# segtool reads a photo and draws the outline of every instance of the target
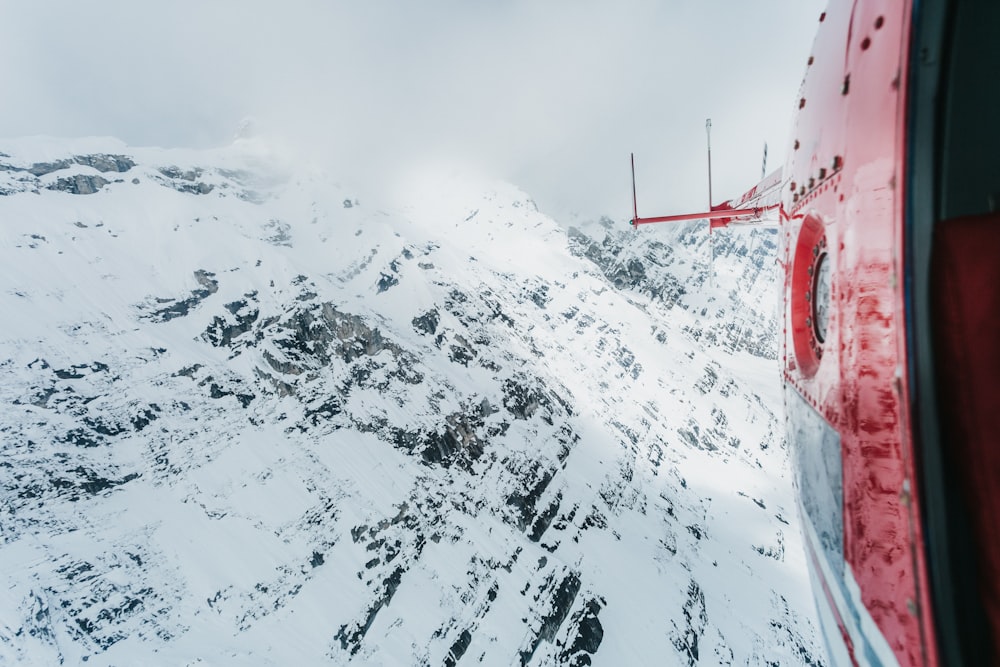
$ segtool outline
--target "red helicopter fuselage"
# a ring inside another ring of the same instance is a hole
[[[808,559],[831,654],[838,664],[877,664],[932,665],[936,662],[926,560],[918,501],[921,490],[915,462],[906,338],[903,218],[906,199],[906,79],[911,6],[904,2],[833,3],[823,17],[797,104],[792,151],[785,169],[786,190],[782,197],[783,264],[785,268],[783,373],[786,390],[787,433],[794,454]]]
[[[779,178],[780,204],[760,205],[752,191],[739,200],[711,208],[712,227],[752,219],[773,205],[778,209],[784,303],[782,359],[787,429],[813,586],[829,652],[836,665],[995,665],[1000,655],[1000,288],[1000,124],[994,119],[1000,108],[1000,3],[995,0],[834,0],[823,14],[798,98],[790,154]],[[632,224],[679,220],[697,216],[638,218]]]

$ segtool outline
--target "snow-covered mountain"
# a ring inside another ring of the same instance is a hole
[[[0,435],[0,664],[437,665],[821,665],[784,444],[775,342],[775,236],[765,230],[716,233],[714,279],[708,271],[709,238],[703,225],[634,231],[606,220],[566,232],[514,187],[444,173],[413,179],[403,200],[368,201],[319,170],[279,160],[256,140],[205,152],[131,148],[112,140],[56,141],[33,139],[0,143]]]

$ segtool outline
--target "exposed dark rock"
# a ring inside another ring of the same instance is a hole
[[[489,403],[484,401],[465,412],[449,415],[440,431],[428,434],[421,438],[425,444],[422,455],[425,462],[441,464],[446,467],[456,460],[466,469],[483,454],[486,443],[479,434],[484,425],[484,419],[489,413]]]
[[[334,638],[338,640],[342,649],[349,650],[351,655],[355,655],[361,647],[361,642],[371,627],[379,611],[390,602],[401,582],[404,568],[399,567],[381,584],[381,595],[369,606],[364,622],[341,626]]]
[[[88,417],[84,418],[83,422],[88,428],[97,433],[104,436],[113,437],[121,434],[127,431],[127,427],[122,424],[117,423],[105,417]]]
[[[682,613],[684,620],[684,627],[678,627],[677,622],[673,620],[674,630],[671,640],[675,648],[686,661],[687,667],[694,667],[699,664],[699,642],[704,632],[708,619],[704,593],[696,581],[690,580],[688,588],[688,598],[682,608]]]
[[[175,166],[160,168],[158,171],[165,176],[172,179],[177,179],[192,182],[199,178],[203,172],[203,170],[199,168],[184,171]]]
[[[236,338],[252,330],[253,326],[258,320],[260,313],[259,308],[250,305],[247,300],[241,300],[224,305],[232,317],[215,316],[203,335],[215,347],[230,347]],[[253,299],[256,293],[248,295],[248,299]]]
[[[160,173],[170,179],[169,185],[179,192],[202,195],[207,194],[213,191],[214,185],[198,181],[203,173],[202,169],[196,168],[185,171],[175,166],[158,169]]]
[[[161,410],[159,406],[151,403],[148,407],[143,409],[136,415],[132,417],[131,424],[134,430],[138,432],[143,430],[147,426],[154,421],[159,418],[159,414]]]
[[[504,383],[504,406],[515,418],[525,420],[531,418],[539,408],[547,408],[551,405],[549,398],[535,388],[526,387],[514,379],[507,379]]]
[[[389,575],[374,580],[374,599],[369,603],[363,619],[341,626],[335,636],[343,650],[347,650],[354,656],[360,648],[361,643],[381,609],[389,604],[411,563],[419,559],[426,543],[419,521],[411,511],[408,503],[402,503],[397,514],[392,518],[381,521],[377,526],[352,533],[352,537],[357,533],[356,541],[371,540],[365,549],[374,553],[375,557],[369,561],[371,571],[385,571],[388,565],[399,558]],[[422,511],[435,511],[434,504],[428,503]]]
[[[548,612],[542,617],[541,624],[528,650],[520,652],[521,665],[528,665],[537,649],[543,640],[549,642],[553,641],[558,630],[566,619],[581,587],[581,581],[576,573],[570,572],[552,589]]]
[[[47,186],[47,189],[52,190],[64,191],[73,194],[83,195],[95,193],[110,182],[100,176],[92,175],[74,175],[68,177],[60,178],[54,183]]]
[[[291,227],[288,223],[275,219],[270,219],[264,226],[265,230],[270,234],[264,239],[269,243],[276,246],[292,247]]]
[[[91,167],[103,173],[111,172],[124,173],[128,171],[135,166],[135,162],[131,158],[122,155],[100,154],[91,154],[93,155],[77,156],[72,159],[77,164]]]
[[[103,438],[99,436],[95,437],[91,432],[80,428],[76,428],[69,431],[60,441],[68,443],[76,446],[89,448],[100,446],[104,444]]]
[[[222,389],[217,383],[211,383],[210,388],[210,396],[214,399],[218,399],[233,395],[245,410],[256,397],[254,394],[240,393]]]
[[[310,422],[314,426],[322,422],[327,421],[342,413],[342,403],[339,397],[335,396],[331,396],[315,407],[308,407],[305,411],[305,416]]]
[[[549,285],[542,285],[537,288],[529,292],[528,297],[536,306],[542,309],[546,309],[547,304],[552,300],[548,293],[549,289]]]
[[[695,384],[695,388],[703,394],[706,394],[713,389],[718,381],[718,377],[719,367],[714,363],[705,367],[705,373]]]
[[[559,510],[562,499],[562,493],[560,492],[544,511],[538,514],[532,526],[532,530],[528,537],[532,542],[538,542],[557,514]]]
[[[470,342],[460,335],[456,334],[453,338],[455,344],[450,346],[449,360],[453,362],[461,364],[466,366],[478,356],[478,353]]]
[[[381,293],[386,291],[392,287],[399,284],[399,280],[395,275],[391,274],[382,273],[377,285],[377,292]]]
[[[777,544],[773,546],[752,545],[753,550],[763,556],[774,559],[779,562],[784,561],[784,532],[778,531],[776,540]]]
[[[37,177],[45,175],[60,170],[68,168],[72,164],[70,160],[65,159],[47,163],[36,163],[26,170],[29,173]]]
[[[82,466],[78,466],[68,472],[76,474],[76,478],[52,478],[51,485],[57,489],[73,489],[89,495],[95,495],[103,491],[122,485],[139,477],[139,473],[131,473],[119,479],[110,479],[100,475],[92,470]],[[79,499],[79,494],[74,493],[69,496],[69,501],[75,501]]]
[[[280,357],[265,350],[264,358],[273,369],[286,374],[298,375],[307,370],[326,366],[335,358],[349,365],[351,383],[343,388],[347,392],[352,385],[373,386],[378,389],[387,389],[380,383],[398,380],[408,384],[417,384],[423,380],[423,375],[414,368],[419,363],[416,357],[383,337],[379,329],[370,327],[363,318],[339,311],[333,304],[323,303],[296,310],[277,324],[278,332],[265,334],[280,351]],[[375,372],[392,363],[390,374],[378,373],[379,383],[372,385]],[[386,358],[372,359],[384,351],[390,351],[391,362]]]
[[[603,606],[602,602],[595,599],[589,599],[578,612],[571,617],[571,625],[576,625],[576,636],[568,643],[569,647],[560,654],[560,662],[571,667],[584,667],[592,664],[590,656],[597,652],[603,640],[604,632],[598,616]]]
[[[435,334],[440,321],[440,315],[437,309],[433,309],[421,315],[413,318],[412,325],[416,331],[424,334],[431,335]]]
[[[471,632],[467,629],[462,631],[450,648],[448,653],[445,657],[443,664],[447,667],[456,667],[457,663],[464,655],[471,643],[472,637]]]
[[[149,317],[155,321],[165,322],[175,318],[187,315],[190,310],[195,307],[211,295],[218,291],[218,281],[214,279],[215,274],[204,270],[195,270],[194,276],[201,288],[192,291],[190,297],[182,301],[176,301],[172,299],[160,300],[162,302],[171,304],[153,312]]]
[[[79,379],[85,377],[85,374],[80,372],[80,369],[87,367],[85,366],[73,366],[71,370],[61,369],[54,369],[54,372],[59,379]]]
[[[554,471],[549,469],[543,469],[540,463],[536,461],[531,464],[529,472],[519,489],[509,495],[506,502],[515,512],[514,516],[515,522],[519,529],[523,531],[536,520],[535,512],[538,501],[554,477]]]

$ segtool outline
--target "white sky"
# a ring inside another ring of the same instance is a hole
[[[620,218],[630,217],[629,151],[638,153],[640,213],[651,215],[704,207],[707,199],[704,122],[711,116],[715,201],[739,194],[759,179],[762,147],[769,142],[769,170],[783,162],[795,99],[824,0],[426,0],[419,2],[376,0],[162,0],[156,1],[0,0],[0,136],[46,135],[63,136],[112,135],[134,145],[206,147],[228,143],[242,118],[253,115],[264,133],[281,136],[297,149],[320,155],[349,178],[388,178],[400,168],[439,158],[472,163],[527,190],[545,211],[567,221],[574,211],[588,218],[604,213]]]

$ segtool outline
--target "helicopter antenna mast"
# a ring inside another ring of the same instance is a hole
[[[711,158],[711,120],[709,117],[706,121],[707,147],[708,167],[708,198],[709,210],[712,210],[712,181]],[[714,287],[714,245],[711,221],[709,221],[709,234],[710,256],[709,266],[710,270],[710,288]]]
[[[712,207],[712,180],[711,157],[711,120],[710,118],[706,120],[707,145],[708,165],[708,187],[709,211]]]
[[[631,156],[632,181],[633,193],[633,216],[632,223],[635,230],[639,229],[635,222],[638,219],[637,208],[635,175],[634,152]]]

